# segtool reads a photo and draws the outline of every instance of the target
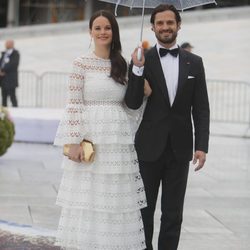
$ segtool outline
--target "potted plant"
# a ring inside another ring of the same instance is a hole
[[[6,108],[0,107],[0,156],[2,156],[7,150],[11,145],[13,143],[15,132],[14,124],[10,118]]]

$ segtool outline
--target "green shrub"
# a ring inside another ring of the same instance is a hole
[[[13,143],[15,132],[14,124],[10,119],[8,113],[6,109],[0,107],[0,156],[4,154],[11,145]]]

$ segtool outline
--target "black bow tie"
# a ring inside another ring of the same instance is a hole
[[[177,57],[179,52],[179,48],[172,49],[172,50],[161,48],[160,47],[159,53],[161,57],[166,56],[169,52],[172,56]]]

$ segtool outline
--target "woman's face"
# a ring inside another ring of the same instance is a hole
[[[95,46],[101,46],[110,47],[112,42],[112,28],[110,23],[108,19],[107,18],[103,16],[98,16],[93,22],[92,29],[90,30],[90,34],[94,40]]]

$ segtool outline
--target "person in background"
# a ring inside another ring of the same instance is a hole
[[[128,107],[135,110],[141,107],[144,97],[144,81],[147,80],[152,90],[144,110],[143,117],[135,137],[135,146],[139,161],[140,170],[145,188],[148,207],[142,209],[142,214],[146,239],[147,250],[153,250],[152,241],[154,230],[154,216],[159,189],[161,186],[161,219],[157,250],[177,250],[183,217],[183,208],[189,169],[189,161],[193,160],[195,171],[202,169],[205,163],[208,150],[209,134],[209,105],[204,68],[202,58],[183,49],[178,46],[176,39],[181,26],[181,18],[179,13],[173,5],[161,4],[153,10],[150,21],[157,40],[156,46],[150,49],[144,56],[142,51],[142,60],[137,59],[137,48],[132,55],[132,61],[125,101]]]
[[[193,47],[189,42],[186,42],[182,43],[180,47],[185,50],[191,53],[193,48]]]
[[[20,58],[19,52],[14,48],[14,41],[12,40],[8,40],[5,42],[5,46],[6,50],[2,53],[2,55],[0,59],[0,81],[2,96],[2,106],[6,107],[7,105],[8,98],[9,96],[13,107],[17,107],[18,105],[17,99],[16,96],[16,89],[18,86],[18,69]]]

